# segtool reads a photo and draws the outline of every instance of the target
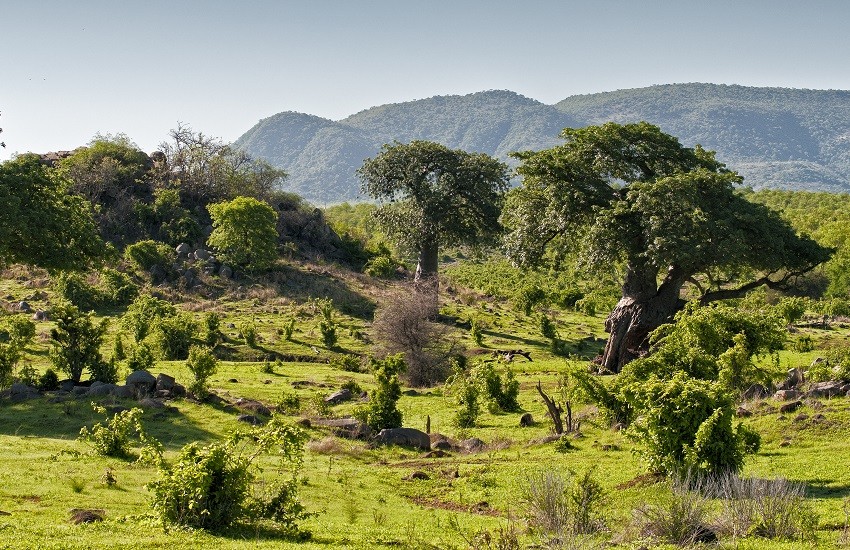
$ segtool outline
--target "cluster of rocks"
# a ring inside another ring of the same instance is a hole
[[[194,248],[187,243],[182,243],[175,248],[176,258],[171,267],[172,271],[188,288],[200,283],[199,275],[202,271],[205,275],[217,275],[226,279],[231,279],[234,274],[231,267],[218,261],[212,252],[201,247]],[[149,272],[154,280],[164,280],[169,275],[162,266],[154,265]],[[210,225],[207,230],[212,230]]]
[[[113,397],[121,399],[148,399],[152,398],[169,399],[187,396],[187,392],[185,387],[177,383],[173,377],[162,373],[155,377],[147,371],[135,371],[126,378],[124,385],[120,385],[95,381],[88,385],[79,385],[68,379],[59,382],[59,389],[53,393],[55,398],[62,399],[69,397]],[[36,388],[20,383],[16,383],[0,394],[0,398],[4,398],[14,402],[18,402],[41,397],[43,393]]]
[[[789,370],[785,380],[779,385],[773,395],[774,399],[785,401],[810,398],[830,398],[842,396],[850,397],[850,383],[843,380],[834,380],[812,383],[806,383],[805,374],[801,368],[795,368]]]

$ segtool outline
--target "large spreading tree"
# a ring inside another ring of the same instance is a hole
[[[743,179],[714,158],[714,153],[698,147],[687,148],[648,122],[622,125],[613,123],[579,129],[565,129],[561,135],[567,143],[543,151],[515,153],[524,185],[509,193],[502,221],[510,230],[506,238],[508,254],[522,265],[539,265],[554,251],[561,257],[570,252],[593,268],[617,269],[621,276],[622,297],[604,324],[610,335],[600,362],[603,371],[619,372],[624,365],[648,350],[648,333],[671,319],[682,306],[685,286],[702,303],[741,296],[760,286],[783,288],[828,258],[831,252],[807,237],[800,236],[772,210],[748,201],[734,190]]]
[[[362,192],[382,203],[376,214],[377,220],[385,232],[399,244],[418,253],[417,280],[434,277],[437,273],[439,246],[476,245],[490,244],[500,232],[499,217],[504,191],[508,188],[509,172],[507,165],[485,154],[450,149],[440,144],[427,141],[413,141],[407,144],[397,143],[384,145],[378,156],[366,160],[358,172],[362,182]]]

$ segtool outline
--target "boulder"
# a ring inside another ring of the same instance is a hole
[[[22,301],[17,304],[17,308],[19,312],[28,313],[32,311],[32,310],[31,306],[25,301]]]
[[[261,425],[265,422],[255,415],[244,414],[237,417],[237,420],[254,426]]]
[[[118,387],[117,385],[113,384],[106,384],[102,383],[98,385],[96,385],[93,383],[89,390],[87,394],[90,397],[98,397],[107,396],[113,394]]]
[[[424,450],[429,450],[431,444],[428,434],[417,429],[411,428],[390,428],[381,430],[377,437],[377,441],[383,444],[409,446]]]
[[[114,397],[122,399],[129,399],[135,396],[133,388],[129,387],[125,385],[126,386],[117,386],[113,392]]]
[[[139,394],[148,394],[152,393],[156,385],[157,380],[152,374],[144,370],[135,371],[126,377],[125,384]]]
[[[191,251],[191,246],[187,243],[182,243],[176,247],[175,250],[179,257],[184,257],[188,255]]]
[[[351,439],[368,439],[371,435],[371,430],[369,426],[353,418],[341,418],[339,419],[315,419],[309,422],[311,426],[322,426],[332,428],[334,435]]]
[[[69,379],[59,381],[59,390],[62,391],[69,392],[73,391],[75,385],[73,380]]]
[[[186,397],[187,393],[186,387],[180,384],[176,384],[172,387],[171,392],[173,397]]]
[[[40,397],[40,393],[37,389],[22,383],[17,382],[12,384],[9,390],[9,396],[12,401],[20,401]]]
[[[167,272],[163,267],[158,264],[154,264],[149,270],[149,272],[151,279],[154,284],[157,284],[165,280],[167,276]]]
[[[42,310],[36,310],[33,315],[32,318],[33,321],[48,321],[49,319],[49,315],[46,311]]]
[[[353,396],[349,389],[344,388],[332,394],[324,399],[325,403],[329,404],[334,405],[347,401],[351,400]]]
[[[233,277],[233,269],[226,265],[222,265],[219,269],[218,273],[221,278],[230,279]]]
[[[271,412],[269,408],[264,405],[259,401],[240,398],[233,404],[240,410],[246,412],[264,416],[271,416]]]
[[[156,378],[155,385],[155,389],[158,391],[171,391],[174,387],[176,382],[174,378],[164,373],[160,373]]]
[[[431,448],[434,450],[444,451],[448,451],[454,449],[450,441],[446,439],[441,439],[431,443]]]
[[[526,413],[521,416],[519,423],[520,427],[528,427],[533,425],[534,421],[532,416],[530,413]]]
[[[159,409],[163,409],[166,405],[162,401],[148,397],[139,400],[139,405],[144,408]]]
[[[817,398],[820,397],[826,397],[830,398],[845,394],[842,390],[845,384],[839,381],[827,381],[815,383],[811,386],[806,394],[807,397]]]
[[[749,410],[742,406],[738,406],[736,410],[736,416],[741,418],[745,417],[749,417],[753,415],[752,411]]]
[[[741,397],[745,400],[753,400],[766,398],[770,395],[770,391],[764,386],[760,384],[752,384],[745,391]]]
[[[795,401],[783,404],[780,408],[780,413],[789,413],[794,411],[803,406],[802,401]]]
[[[88,394],[89,388],[85,386],[74,386],[72,393],[77,396],[83,396]]]
[[[204,249],[197,249],[194,253],[194,257],[195,259],[204,261],[209,259],[211,256],[210,252]]]
[[[804,377],[803,372],[800,368],[793,368],[788,370],[788,373],[786,378],[778,387],[779,390],[787,390],[795,388],[804,381]]]
[[[797,399],[802,395],[800,391],[793,389],[782,389],[774,393],[773,399],[786,401],[790,400]]]
[[[483,441],[477,438],[471,438],[460,441],[458,445],[463,451],[471,453],[478,452],[484,449],[486,445]]]

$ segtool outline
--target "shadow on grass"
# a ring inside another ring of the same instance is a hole
[[[850,484],[845,483],[837,485],[830,485],[833,480],[818,479],[805,482],[805,494],[807,498],[828,499],[843,499],[850,496]]]
[[[336,309],[345,314],[364,320],[372,320],[376,307],[375,302],[352,290],[342,281],[334,277],[330,271],[326,272],[302,271],[288,266],[281,269],[279,277],[283,280],[279,281],[283,295],[300,301],[305,301],[317,297],[326,297],[332,299]]]
[[[0,434],[58,439],[73,440],[79,436],[80,429],[84,426],[90,427],[98,422],[104,422],[107,416],[96,413],[91,406],[91,399],[81,398],[52,404],[47,396],[18,403],[0,402]],[[193,441],[206,441],[218,436],[201,427],[174,409],[147,409],[140,419],[148,433],[161,441],[167,449],[178,448]],[[134,401],[117,400],[115,404],[129,408],[139,405]]]

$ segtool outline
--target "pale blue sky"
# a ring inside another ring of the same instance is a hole
[[[144,149],[152,152],[179,120],[207,134],[232,141],[264,117],[290,109],[336,120],[375,105],[449,94],[461,94],[490,89],[508,89],[549,104],[571,95],[668,83],[701,82],[822,89],[850,89],[850,2],[841,0],[635,1],[463,0],[443,1],[325,0],[235,1],[76,1],[0,0],[0,125],[7,148],[0,151],[0,160],[16,152],[70,149],[88,142],[96,132],[126,133]]]

